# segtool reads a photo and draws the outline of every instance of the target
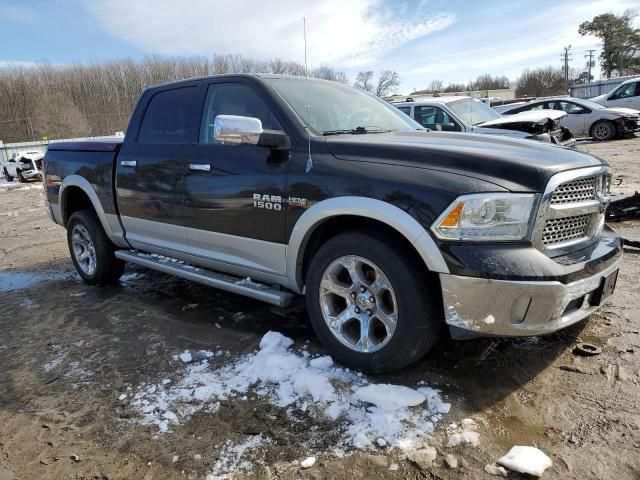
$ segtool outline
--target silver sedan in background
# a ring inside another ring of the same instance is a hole
[[[597,103],[587,100],[569,97],[553,97],[549,98],[539,99],[523,104],[518,104],[502,106],[499,111],[503,115],[511,115],[527,111],[542,110],[548,109],[553,110],[560,110],[569,114],[560,120],[560,124],[570,130],[576,138],[591,137],[595,140],[600,141],[609,140],[616,137],[621,137],[640,131],[640,111],[628,108],[614,107],[606,107]]]

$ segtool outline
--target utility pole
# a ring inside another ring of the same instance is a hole
[[[568,45],[570,46],[564,47],[564,52],[561,57],[563,64],[565,82],[568,89],[569,83],[569,61],[572,60],[571,53],[570,54],[571,46],[572,45]]]
[[[594,56],[595,49],[590,49],[585,52],[589,52],[583,56],[586,58],[588,58],[587,63],[588,78],[588,82],[592,82],[592,77],[591,73],[592,69],[595,65]]]

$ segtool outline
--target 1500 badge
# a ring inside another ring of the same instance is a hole
[[[282,210],[283,204],[293,207],[300,207],[305,208],[307,204],[307,198],[293,197],[283,198],[277,195],[262,194],[254,193],[253,196],[253,206],[256,208],[279,211]]]

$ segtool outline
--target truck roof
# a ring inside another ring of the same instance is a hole
[[[183,79],[157,84],[149,85],[145,86],[144,90],[152,88],[162,87],[195,81],[200,81],[209,79],[228,78],[235,78],[242,77],[249,78],[272,79],[289,79],[303,81],[315,81],[335,83],[340,83],[338,82],[312,77],[308,77],[292,75],[261,73],[229,73],[223,74],[208,75]]]

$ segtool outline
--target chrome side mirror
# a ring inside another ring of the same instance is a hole
[[[214,141],[217,143],[230,144],[241,144],[258,145],[263,130],[261,120],[257,118],[232,115],[216,115],[214,122]]]

